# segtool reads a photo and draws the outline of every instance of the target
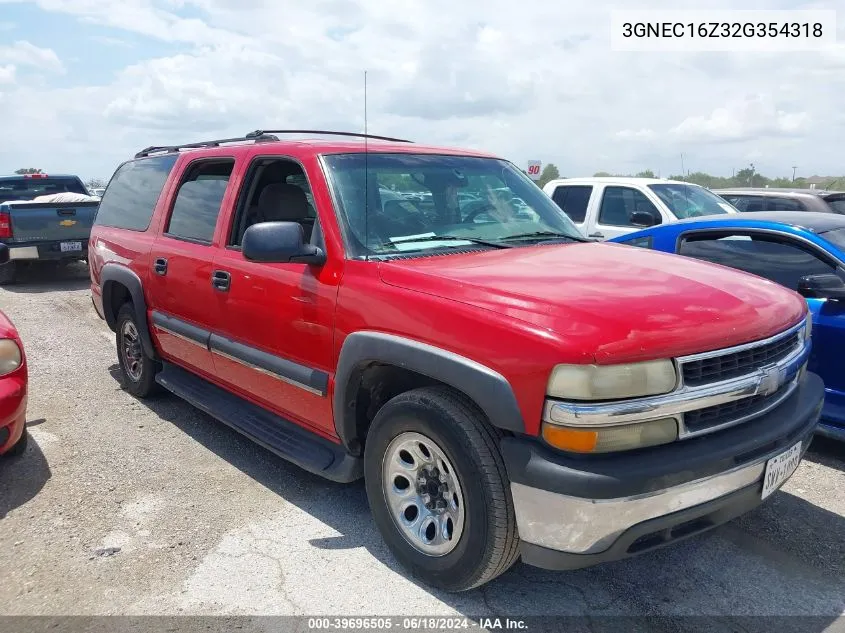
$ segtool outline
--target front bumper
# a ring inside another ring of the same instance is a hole
[[[749,422],[713,434],[640,451],[596,456],[563,455],[534,440],[508,437],[502,441],[502,450],[508,470],[522,546],[523,562],[537,566],[556,569],[573,569],[634,555],[696,534],[730,520],[761,503],[762,479],[767,460],[801,441],[805,452],[818,422],[824,395],[822,380],[808,372],[791,395],[775,409]]]
[[[0,378],[0,456],[17,443],[23,432],[25,424],[27,397],[27,380],[24,372]]]

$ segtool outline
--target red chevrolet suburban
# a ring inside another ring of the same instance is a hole
[[[714,265],[622,245],[588,242],[551,200],[511,163],[482,153],[426,146],[382,137],[293,140],[281,131],[258,131],[240,138],[146,149],[118,167],[99,206],[89,248],[93,304],[114,332],[124,389],[141,398],[162,386],[300,467],[341,483],[363,478],[375,523],[397,559],[428,584],[455,591],[477,587],[507,570],[516,560],[551,569],[574,569],[651,550],[709,529],[753,508],[779,488],[798,466],[816,425],[823,398],[823,382],[806,370],[811,324],[803,298],[766,280]]]

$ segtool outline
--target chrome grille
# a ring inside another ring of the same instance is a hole
[[[687,362],[682,365],[682,369],[684,384],[691,387],[696,387],[734,378],[749,374],[761,368],[775,363],[785,358],[800,345],[800,332],[794,332],[789,335],[772,342],[734,352]]]

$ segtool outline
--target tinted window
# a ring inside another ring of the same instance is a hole
[[[222,202],[235,161],[223,161],[203,162],[189,168],[187,177],[180,186],[176,196],[166,233],[174,237],[207,242],[212,240]]]
[[[804,210],[804,206],[797,200],[785,198],[767,198],[766,211],[800,211]]]
[[[835,229],[824,232],[820,234],[822,238],[833,244],[841,250],[845,251],[845,227],[840,229]]]
[[[827,203],[830,208],[836,213],[845,214],[845,195],[841,194],[833,194],[835,195],[826,196],[824,199]]]
[[[792,289],[796,291],[801,277],[813,274],[833,273],[835,268],[810,252],[787,240],[769,236],[753,236],[738,234],[711,235],[690,237],[682,240],[679,250],[679,254],[739,269],[768,279]]]
[[[80,194],[89,195],[81,181],[75,177],[54,177],[37,174],[23,177],[0,178],[0,202],[7,201],[20,201],[31,200],[39,196],[70,192]]]
[[[155,207],[164,185],[177,158],[175,154],[141,159],[125,163],[115,172],[99,205],[96,217],[95,224],[139,231],[145,231],[148,227]]]
[[[615,226],[635,226],[630,218],[634,212],[642,212],[650,214],[654,219],[656,225],[662,222],[660,213],[650,200],[640,191],[626,187],[605,187],[599,214],[598,223]]]
[[[652,248],[653,240],[654,239],[650,236],[646,237],[640,237],[627,240],[619,242],[626,245],[644,248]]]
[[[580,223],[584,223],[588,204],[593,188],[590,186],[558,186],[553,193],[552,198],[555,202],[569,217],[573,222]]]

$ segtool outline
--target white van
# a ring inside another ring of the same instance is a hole
[[[693,217],[738,212],[728,202],[701,186],[680,181],[646,178],[591,177],[587,178],[555,179],[542,188],[588,237],[602,240],[609,239],[647,227]]]

